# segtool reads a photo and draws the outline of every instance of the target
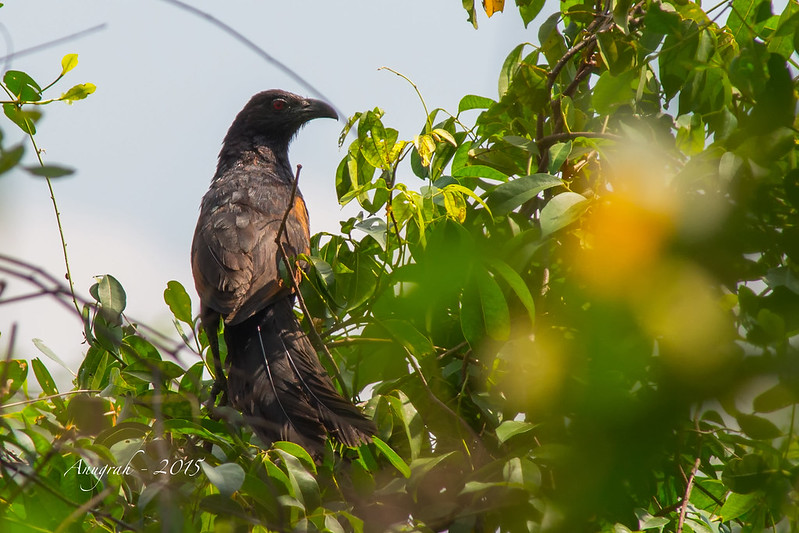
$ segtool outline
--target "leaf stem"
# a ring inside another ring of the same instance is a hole
[[[45,177],[54,211],[60,239],[61,243],[69,290],[76,311],[80,314],[80,308],[75,294],[73,278],[71,274],[67,245],[57,201],[54,192],[52,181],[49,177]],[[34,148],[40,166],[44,167],[44,162],[34,137],[29,128],[28,136]]]

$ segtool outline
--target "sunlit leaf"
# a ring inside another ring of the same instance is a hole
[[[167,287],[164,291],[163,298],[175,318],[187,324],[192,325],[191,301],[189,296],[184,287],[177,281],[172,280],[167,283]]]
[[[61,76],[63,76],[78,65],[78,54],[68,54],[63,57],[61,62],[62,68]]]
[[[496,430],[496,435],[499,442],[503,444],[513,437],[519,435],[526,433],[534,429],[537,426],[528,422],[508,420],[499,425]]]
[[[8,90],[22,102],[33,102],[41,100],[41,88],[36,81],[31,78],[27,73],[14,70],[8,70],[4,75],[3,82]]]
[[[504,7],[505,0],[483,0],[484,9],[488,17],[491,17],[494,13],[503,11]]]
[[[84,99],[96,91],[96,86],[91,83],[86,83],[80,84],[74,86],[64,93],[63,93],[59,99],[70,103],[75,101]]]
[[[472,95],[466,95],[460,100],[458,108],[458,113],[461,113],[465,111],[476,109],[485,109],[491,106],[495,101],[487,97]]]
[[[587,207],[588,202],[586,198],[579,194],[571,192],[564,192],[553,197],[542,209],[540,219],[542,236],[547,236],[565,227],[579,219]]]

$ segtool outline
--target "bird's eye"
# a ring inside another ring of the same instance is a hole
[[[272,106],[273,110],[277,111],[281,111],[285,108],[287,104],[286,100],[278,98],[272,101]]]

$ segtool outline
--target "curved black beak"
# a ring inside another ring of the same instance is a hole
[[[305,99],[302,108],[303,113],[308,119],[317,118],[327,118],[338,119],[338,114],[332,106],[323,101],[314,99]]]

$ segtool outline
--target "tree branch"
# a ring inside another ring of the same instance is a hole
[[[294,274],[294,268],[282,242],[281,237],[285,230],[286,223],[289,215],[293,207],[302,166],[298,164],[288,204],[277,233],[275,240],[282,259],[287,269],[289,281],[296,298],[304,317],[308,324],[308,328],[309,338],[317,351],[321,351],[333,368],[335,378],[339,384],[345,397],[351,398],[347,386],[334,359],[313,325],[310,314],[304,301]]]

